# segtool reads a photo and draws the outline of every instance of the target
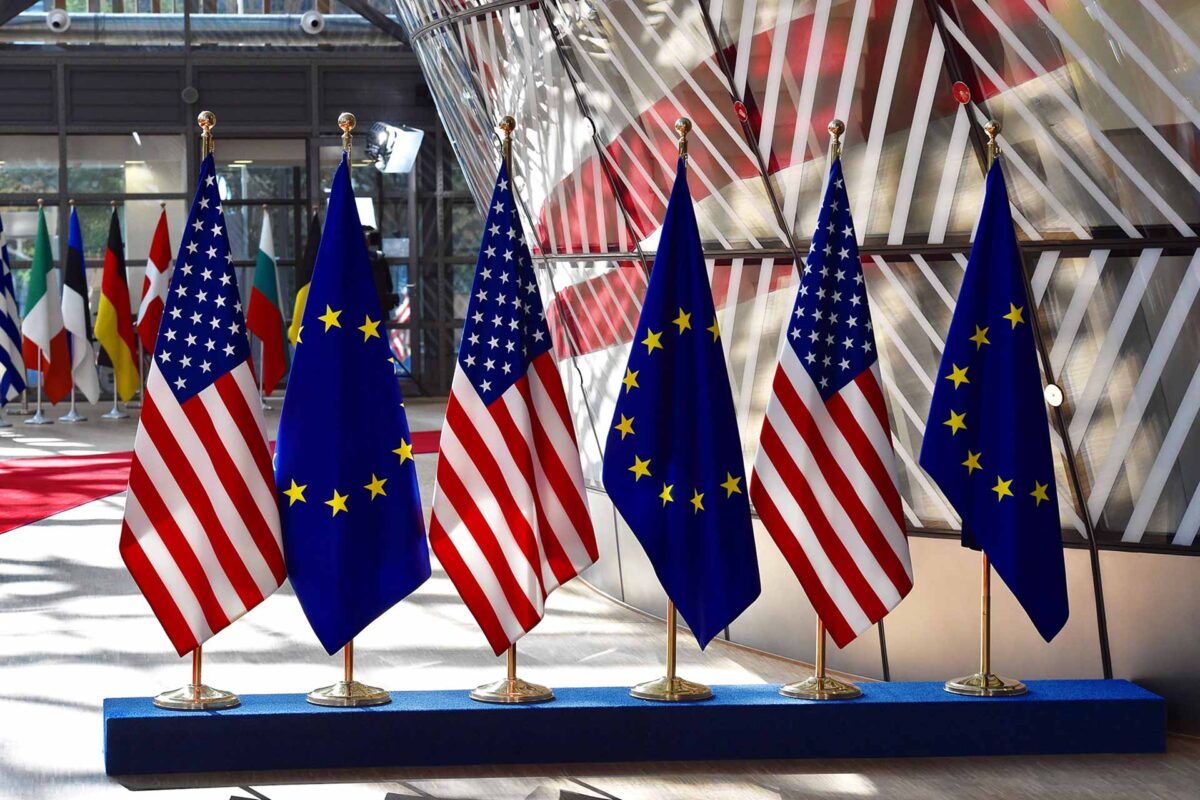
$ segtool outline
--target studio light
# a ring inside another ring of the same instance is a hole
[[[377,169],[385,173],[407,173],[411,171],[424,136],[424,131],[406,126],[395,126],[385,123],[377,122],[372,125],[367,139],[366,154],[373,159]]]

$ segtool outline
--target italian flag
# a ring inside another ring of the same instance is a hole
[[[270,219],[264,208],[263,223],[246,320],[249,331],[262,341],[262,389],[265,395],[272,393],[287,371],[289,361],[285,335],[284,322],[280,308],[275,255]]]
[[[22,325],[23,353],[26,365],[35,365],[43,377],[43,392],[52,405],[68,396],[72,389],[71,357],[60,308],[61,296],[57,275],[52,262],[51,246],[44,211],[39,207],[38,229],[26,298],[24,321]]]

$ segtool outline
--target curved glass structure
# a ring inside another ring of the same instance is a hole
[[[477,201],[484,202],[498,157],[493,125],[505,113],[518,118],[514,155],[518,189],[536,236],[540,274],[584,448],[596,517],[609,551],[590,578],[600,587],[642,608],[661,609],[662,597],[637,545],[607,504],[599,482],[600,454],[673,175],[676,117],[693,119],[691,178],[748,461],[752,459],[798,261],[807,250],[826,166],[829,119],[847,122],[843,156],[877,332],[903,492],[919,588],[888,621],[890,638],[856,642],[841,655],[843,667],[869,674],[923,674],[952,648],[969,649],[976,568],[942,534],[954,534],[959,520],[916,463],[939,359],[982,196],[983,120],[998,118],[1014,213],[1054,378],[1067,395],[1061,420],[1051,419],[1074,614],[1066,632],[1049,647],[1032,637],[1023,620],[1010,619],[1002,635],[1033,675],[1096,674],[1142,664],[1117,645],[1118,635],[1132,635],[1124,605],[1103,601],[1104,579],[1122,591],[1150,574],[1195,576],[1194,559],[1158,559],[1150,566],[1125,553],[1200,555],[1200,426],[1200,310],[1195,303],[1200,284],[1200,7],[1186,0],[1100,0],[1084,3],[1031,0],[551,0],[394,0]],[[728,632],[731,639],[804,656],[791,608],[807,606],[773,546],[763,540],[764,598]],[[954,619],[941,634],[925,630],[930,613]]]

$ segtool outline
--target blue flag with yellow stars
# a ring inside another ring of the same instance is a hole
[[[759,595],[760,583],[735,410],[685,166],[681,158],[667,208],[657,252],[607,440],[603,463],[603,481],[609,496],[645,550],[660,581],[702,648],[745,610]]]
[[[1069,611],[1054,467],[1040,370],[1031,323],[1035,310],[1028,302],[1004,177],[998,159],[989,170],[982,214],[950,326],[932,400],[920,460],[962,518],[962,545],[983,551],[1046,641],[1051,640],[1065,624]]]
[[[274,474],[281,504],[284,548],[289,575],[299,601],[320,642],[332,655],[367,625],[422,584],[431,572],[410,435],[399,385],[393,371],[384,322],[352,189],[345,155],[334,177],[325,225],[317,255],[279,425]]]

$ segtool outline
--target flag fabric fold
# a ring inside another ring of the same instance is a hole
[[[114,207],[110,220],[109,234],[104,260],[100,300],[95,325],[96,336],[114,371],[114,381],[117,393],[122,401],[129,401],[136,394],[141,382],[125,261],[124,248],[117,211]]]
[[[262,342],[261,367],[261,386],[264,393],[269,395],[278,385],[288,369],[288,349],[285,337],[285,326],[280,307],[275,254],[270,217],[264,210],[262,229],[247,314],[247,324],[251,333]]]
[[[7,245],[7,237],[0,219],[0,408],[21,395],[26,390],[25,367],[21,343],[21,322],[17,305]]]
[[[137,332],[145,352],[151,355],[155,344],[163,312],[170,276],[170,246],[167,218],[165,207],[161,213],[153,237],[144,274],[141,299],[138,311]]]
[[[281,585],[286,575],[271,462],[259,398],[250,363],[250,349],[217,186],[213,157],[209,154],[201,164],[197,188],[169,286],[164,315],[147,378],[145,395],[135,442],[120,543],[121,556],[180,656],[191,651],[261,602]]]
[[[90,403],[98,402],[100,390],[95,351],[92,345],[88,288],[81,231],[76,210],[72,207],[70,223],[67,254],[65,266],[61,307],[64,325],[68,333],[68,347],[70,352],[74,385]]]
[[[665,216],[658,248],[604,451],[603,481],[612,501],[645,550],[664,589],[702,647],[740,615],[760,594],[760,582],[736,414],[698,228],[688,187],[686,164],[681,158]]]
[[[68,335],[63,324],[61,312],[61,295],[57,273],[53,265],[51,245],[44,209],[38,208],[38,226],[26,297],[24,320],[22,324],[23,356],[26,367],[41,372],[42,390],[49,403],[55,404],[65,398],[72,390],[72,378]]]
[[[833,160],[816,229],[802,271],[765,414],[749,493],[762,523],[786,559],[837,647],[843,647],[889,612],[912,589],[912,571],[867,294],[840,158]]]
[[[506,165],[500,165],[477,263],[440,444],[430,535],[432,547],[497,655],[507,649],[541,620],[547,595],[594,563],[599,555],[586,500],[577,441]]]
[[[310,219],[303,257],[296,267],[295,282],[297,289],[295,297],[292,321],[288,329],[288,341],[294,346],[296,345],[311,280],[321,237],[321,228],[319,216],[315,211]]]
[[[290,577],[298,599],[321,644],[332,654],[429,578],[431,570],[409,430],[398,381],[393,374],[380,305],[372,279],[367,251],[351,186],[348,162],[344,156],[333,181],[327,216],[281,415],[276,452],[275,482],[282,509],[285,550]]]
[[[962,518],[962,545],[982,551],[1048,642],[1065,626],[1069,611],[1053,454],[1032,324],[1037,311],[1028,301],[1003,173],[998,159],[988,171],[984,204],[938,372],[919,461]]]

